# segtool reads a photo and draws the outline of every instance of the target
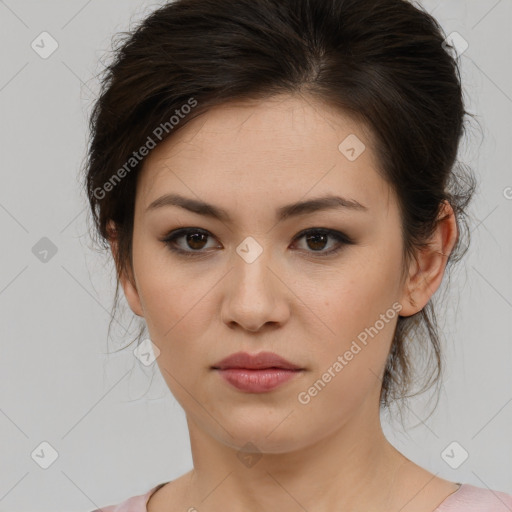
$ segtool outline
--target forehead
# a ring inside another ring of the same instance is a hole
[[[137,201],[145,207],[160,194],[166,191],[178,191],[198,196],[203,199],[214,198],[217,202],[233,196],[268,203],[274,199],[281,203],[286,199],[292,201],[305,196],[337,191],[364,204],[371,203],[389,192],[387,185],[378,173],[378,163],[375,157],[373,137],[368,127],[356,119],[313,98],[299,95],[283,95],[260,101],[233,102],[215,107],[189,122],[154,148],[145,160],[137,185]],[[346,152],[352,146],[357,150],[355,159],[346,157],[355,154]]]

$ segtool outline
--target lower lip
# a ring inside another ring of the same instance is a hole
[[[300,370],[291,370],[272,368],[257,370],[234,368],[217,370],[222,377],[229,383],[241,391],[256,393],[261,393],[273,390],[282,384],[288,381],[301,372]]]

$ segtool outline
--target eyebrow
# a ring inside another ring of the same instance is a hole
[[[276,221],[282,221],[292,217],[298,216],[324,210],[345,208],[351,210],[365,212],[369,209],[357,201],[337,196],[328,195],[326,196],[294,203],[277,208],[276,215]],[[147,208],[146,212],[155,210],[162,207],[169,206],[177,206],[198,214],[227,222],[231,221],[229,213],[225,210],[217,206],[198,200],[186,197],[176,194],[166,194],[154,200]]]

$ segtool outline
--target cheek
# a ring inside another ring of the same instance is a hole
[[[170,335],[178,324],[200,299],[204,293],[203,288],[208,284],[199,276],[189,271],[182,266],[178,266],[163,243],[153,238],[143,235],[134,242],[134,251],[133,256],[139,294],[140,299],[144,309],[146,321],[149,329],[162,336],[166,334]]]
[[[157,361],[173,372],[179,367],[175,364],[179,361],[181,365],[190,363],[190,358],[184,356],[191,347],[190,340],[198,339],[200,333],[205,327],[195,320],[206,317],[200,313],[205,304],[200,300],[205,294],[210,278],[201,279],[197,276],[188,276],[186,272],[181,272],[171,264],[171,260],[161,248],[142,247],[138,251],[134,246],[134,265],[136,273],[139,296],[144,312],[144,316],[152,342],[160,349],[160,355]]]
[[[144,304],[145,318],[150,333],[154,342],[161,350],[184,351],[194,345],[194,340],[200,339],[208,327],[207,319],[212,315],[206,310],[209,301],[207,296],[208,286],[198,283],[197,280],[191,281],[175,274],[171,276],[161,276],[157,279],[152,275],[140,285],[140,291]]]
[[[321,309],[327,317],[327,321],[335,327],[337,332],[346,333],[348,328],[353,335],[355,329],[363,329],[372,324],[391,307],[398,297],[398,291],[399,267],[395,264],[396,258],[388,257],[373,257],[359,258],[357,265],[348,265],[332,276],[327,286],[317,296],[321,303]]]
[[[376,291],[376,286],[362,287],[354,282],[352,286],[348,286],[330,299],[328,324],[336,336],[329,336],[329,343],[325,340],[315,347],[315,356],[311,374],[304,386],[300,389],[301,395],[299,410],[307,411],[306,418],[330,417],[330,425],[334,429],[362,407],[373,407],[380,396],[383,372],[385,367],[398,317],[398,313],[391,299]],[[315,428],[314,421],[309,428]]]
[[[372,374],[379,375],[387,359],[400,309],[398,302],[398,283],[400,268],[395,248],[380,246],[380,250],[368,251],[365,257],[358,258],[357,264],[348,265],[333,276],[323,293],[318,295],[320,316],[331,332],[325,335],[326,344],[321,352],[321,367],[316,368],[317,372],[322,373],[335,362],[338,355],[347,355],[344,359],[348,363],[341,373],[346,376],[338,380],[363,378],[376,379]],[[352,374],[354,368],[358,369]]]
[[[197,278],[193,281],[175,272],[162,274],[157,278],[154,271],[150,271],[141,280],[141,293],[144,298],[145,318],[151,339],[160,352],[156,361],[162,376],[172,394],[185,410],[189,410],[193,405],[189,394],[196,382],[201,382],[207,373],[208,364],[213,361],[209,351],[211,347],[208,337],[208,318],[211,318],[211,311],[207,311],[208,303],[206,291]],[[203,402],[202,396],[194,391],[194,395]]]

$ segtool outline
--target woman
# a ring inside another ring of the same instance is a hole
[[[382,431],[379,410],[408,395],[418,380],[412,370],[411,350],[423,341],[418,330],[425,327],[433,365],[423,391],[439,380],[441,356],[431,298],[441,284],[447,265],[463,255],[461,229],[474,186],[471,174],[455,164],[465,113],[457,64],[444,43],[441,28],[429,14],[403,0],[179,0],[155,10],[116,50],[115,59],[108,69],[91,120],[92,141],[87,166],[87,189],[97,231],[113,252],[120,284],[132,311],[146,322],[158,366],[169,388],[186,413],[194,464],[191,472],[102,511],[197,511],[365,510],[406,512],[512,510],[512,495],[440,478],[406,458],[388,442]]]

